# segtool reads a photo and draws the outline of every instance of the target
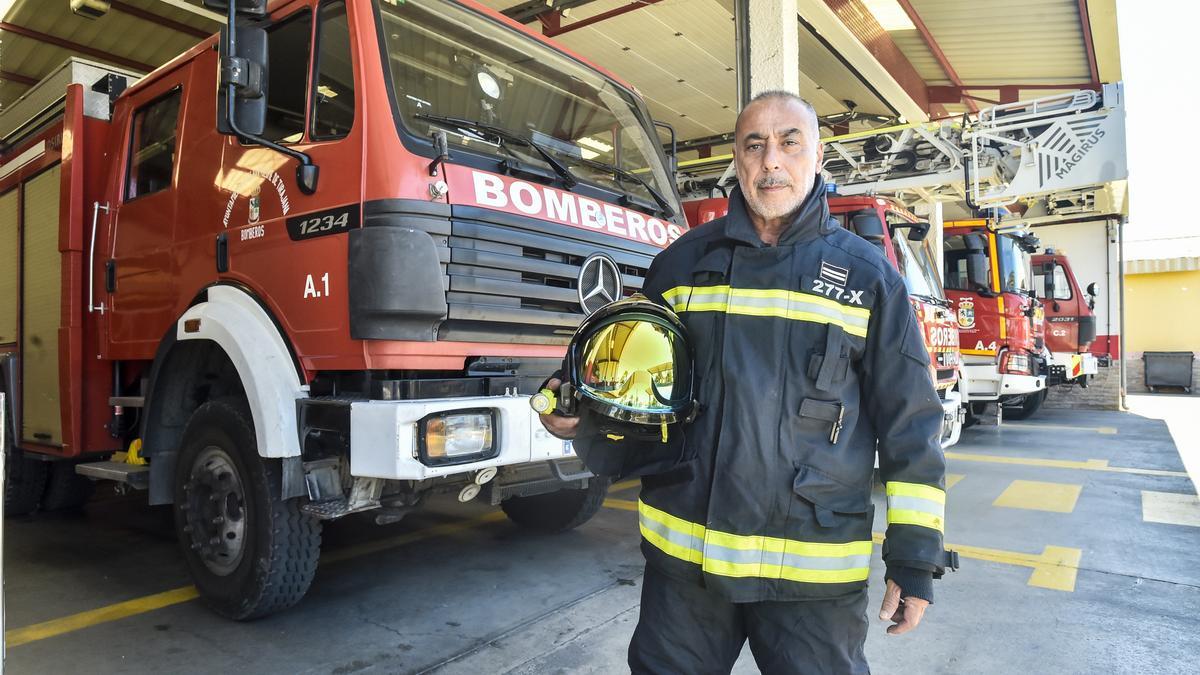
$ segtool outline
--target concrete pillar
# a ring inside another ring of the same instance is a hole
[[[735,22],[737,29],[739,108],[745,105],[753,95],[766,90],[782,90],[799,94],[800,84],[797,0],[735,0]]]

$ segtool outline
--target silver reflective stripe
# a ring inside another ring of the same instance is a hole
[[[934,515],[940,518],[944,518],[944,504],[931,500],[910,496],[890,495],[887,497],[889,510],[895,509],[915,511]]]
[[[640,524],[646,529],[650,530],[671,543],[694,551],[698,553],[703,553],[704,547],[703,539],[674,530],[642,513],[639,513]]]
[[[770,551],[758,549],[734,549],[721,546],[708,542],[704,550],[705,559],[713,559],[736,564],[758,564],[817,570],[847,570],[869,567],[870,556],[866,555],[856,555],[829,557],[804,556],[785,553],[781,551]]]

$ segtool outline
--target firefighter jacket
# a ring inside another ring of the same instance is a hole
[[[644,282],[645,295],[672,308],[686,325],[694,350],[698,416],[680,430],[682,449],[669,471],[645,475],[638,505],[643,551],[650,565],[668,575],[702,584],[734,602],[827,598],[863,589],[868,578],[874,508],[871,496],[876,449],[888,501],[884,562],[940,575],[943,567],[944,458],[939,443],[943,411],[929,372],[929,358],[903,281],[876,246],[842,228],[831,217],[820,177],[775,247],[765,245],[754,230],[740,192],[732,194],[728,215],[691,230],[655,258]],[[581,444],[596,455],[603,438]],[[625,460],[624,473],[645,473]]]

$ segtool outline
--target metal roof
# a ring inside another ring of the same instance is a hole
[[[955,115],[990,105],[990,101],[1027,99],[1058,92],[1050,87],[1076,88],[1121,79],[1116,33],[1115,0],[799,0],[801,92],[823,117],[847,112],[850,100],[857,111],[881,118],[893,117],[919,99],[929,116]],[[704,139],[732,131],[736,108],[734,0],[644,0],[642,5],[625,0],[482,0],[484,5],[520,16],[570,49],[632,83],[646,97],[654,117],[673,124],[681,140]],[[215,14],[200,8],[201,0],[111,0],[111,10],[96,20],[72,15],[67,0],[0,0],[0,111],[13,103],[25,90],[73,55],[144,71],[160,66],[220,27]],[[869,7],[895,3],[913,20],[908,27],[884,28]],[[880,86],[880,73],[890,73],[917,95],[906,101],[896,100],[901,88]],[[720,141],[713,141],[712,152],[720,152]],[[871,68],[863,70],[864,59],[872,59]],[[595,21],[573,29],[572,23]]]

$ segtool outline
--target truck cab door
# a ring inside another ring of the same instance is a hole
[[[124,130],[124,163],[114,162],[114,166],[124,166],[116,201],[109,216],[109,252],[101,277],[108,307],[107,330],[111,359],[151,359],[161,339],[174,318],[173,313],[177,304],[176,260],[172,253],[176,224],[176,179],[179,163],[178,146],[184,97],[183,73],[166,78],[135,94]]]

